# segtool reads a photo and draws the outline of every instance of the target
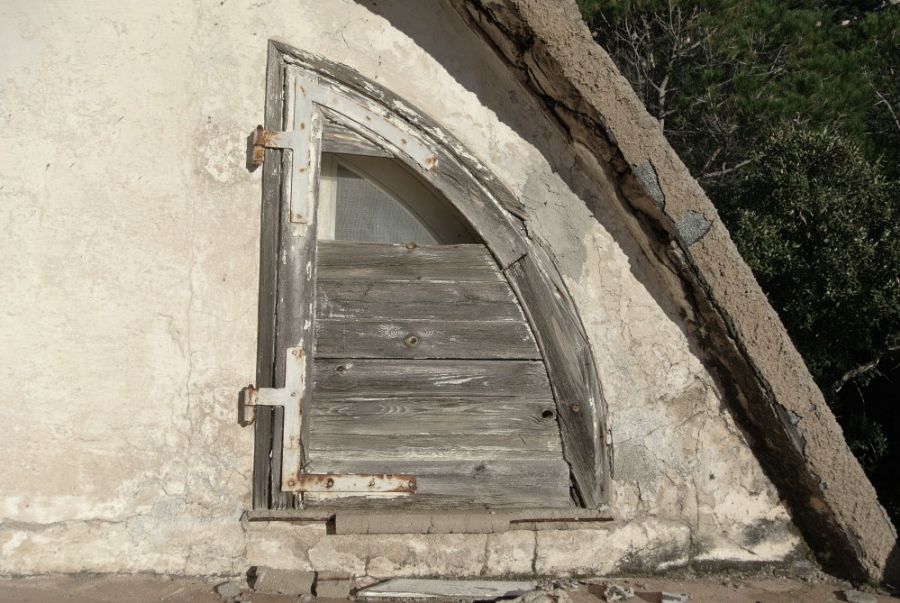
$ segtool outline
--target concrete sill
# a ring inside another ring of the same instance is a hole
[[[480,509],[469,511],[452,510],[442,511],[401,512],[373,509],[328,509],[246,510],[240,520],[249,522],[270,521],[282,521],[302,523],[325,523],[330,533],[337,534],[438,534],[467,533],[471,534],[496,533],[514,530],[550,530],[599,529],[614,520],[608,506],[597,510],[577,509],[532,509],[487,511]]]

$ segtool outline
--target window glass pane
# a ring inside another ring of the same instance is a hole
[[[421,244],[434,244],[439,243],[428,229],[404,205],[367,179],[338,164],[336,178],[334,240],[345,240],[394,243],[415,242]]]

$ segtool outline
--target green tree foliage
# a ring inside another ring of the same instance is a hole
[[[900,3],[884,0],[578,0],[595,38],[611,55],[668,138],[708,193],[832,406],[849,443],[871,478],[896,522],[900,524],[900,481],[895,478],[900,458]]]
[[[730,180],[733,194],[717,203],[719,211],[772,303],[778,309],[796,345],[803,353],[808,366],[828,393],[839,391],[850,377],[853,370],[867,365],[900,343],[900,198],[877,165],[867,161],[858,146],[836,132],[825,130],[814,131],[793,123],[779,129],[753,149],[751,163]]]

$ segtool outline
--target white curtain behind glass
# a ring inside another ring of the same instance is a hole
[[[368,180],[338,164],[336,177],[334,239],[371,242],[399,243],[414,242],[421,244],[438,244],[437,240],[429,231],[405,206]]]

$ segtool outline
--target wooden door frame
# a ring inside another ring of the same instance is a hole
[[[526,211],[515,196],[444,128],[383,87],[347,67],[272,40],[268,49],[265,130],[299,136],[305,124],[299,125],[293,110],[295,94],[311,95],[322,128],[312,147],[309,165],[311,201],[298,218],[291,210],[298,206],[297,165],[290,150],[267,147],[263,165],[257,375],[257,388],[284,388],[285,378],[285,353],[288,348],[308,350],[303,359],[311,375],[315,286],[315,195],[318,155],[322,150],[395,157],[440,191],[465,217],[490,250],[517,295],[535,335],[549,375],[560,424],[564,458],[568,463],[580,504],[594,510],[609,502],[610,452],[606,428],[606,408],[589,341],[575,305],[549,251],[528,237],[521,217]],[[302,506],[298,493],[286,490],[282,473],[284,407],[258,405],[255,424],[253,509],[293,509]],[[302,433],[298,448],[302,464],[305,460]],[[296,237],[297,222],[303,222],[303,237]],[[290,259],[285,264],[279,260],[285,251]]]

